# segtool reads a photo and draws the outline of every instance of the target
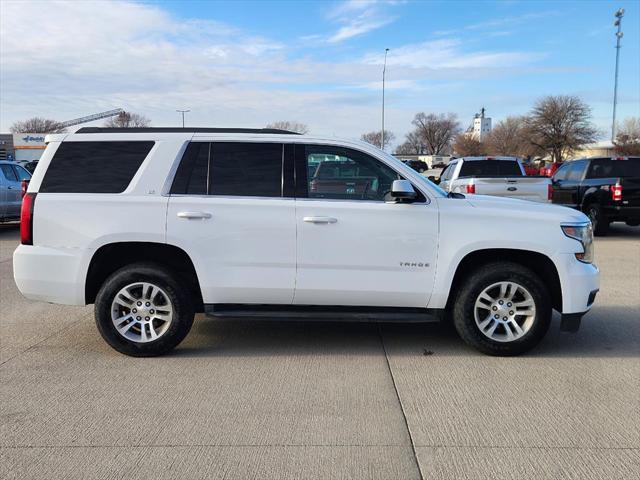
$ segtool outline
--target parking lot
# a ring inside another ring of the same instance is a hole
[[[596,259],[603,276],[598,301],[577,335],[559,333],[557,315],[544,342],[530,354],[516,358],[488,358],[465,346],[447,326],[210,320],[199,315],[187,340],[171,355],[153,359],[131,358],[116,353],[102,341],[94,324],[92,307],[70,307],[32,302],[21,297],[13,283],[11,255],[20,238],[17,226],[0,225],[0,373],[1,377],[0,478],[204,478],[247,479],[252,478],[493,479],[631,479],[640,475],[640,236],[637,229],[615,225],[609,237],[596,240]]]

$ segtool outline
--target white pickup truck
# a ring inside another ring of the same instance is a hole
[[[450,192],[468,194],[478,194],[516,198],[544,203],[550,202],[551,182],[549,178],[543,177],[527,176],[519,159],[515,157],[463,157],[451,161],[440,177],[440,185],[445,191]]]
[[[278,130],[133,128],[129,129],[83,128],[72,134],[48,136],[48,144],[24,196],[21,215],[21,243],[13,257],[15,282],[23,295],[34,300],[75,305],[95,304],[96,325],[105,340],[119,352],[139,357],[166,353],[186,338],[197,311],[214,316],[351,320],[430,321],[451,318],[462,339],[481,351],[493,355],[516,355],[538,344],[550,325],[552,308],[561,313],[561,329],[575,331],[583,315],[592,308],[599,285],[599,273],[593,262],[592,227],[586,214],[566,207],[480,195],[448,194],[393,157],[367,143],[300,135]]]

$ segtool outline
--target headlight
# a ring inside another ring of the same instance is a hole
[[[565,235],[580,242],[583,248],[583,252],[574,254],[579,261],[586,263],[592,263],[594,259],[593,232],[591,223],[578,225],[562,225],[561,228]]]

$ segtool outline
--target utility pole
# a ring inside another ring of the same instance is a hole
[[[617,27],[616,38],[616,51],[615,72],[614,89],[613,108],[612,131],[612,135],[611,139],[612,143],[615,142],[616,132],[616,119],[617,97],[618,81],[619,59],[621,45],[620,44],[623,33],[621,30],[621,22],[625,12],[624,8],[620,8],[614,15],[616,19],[613,25]]]
[[[384,140],[385,132],[384,134],[385,124],[384,120],[385,118],[385,80],[386,66],[387,54],[390,48],[386,48],[385,51],[382,80],[382,120],[381,143],[381,148],[383,151],[385,146]]]
[[[187,113],[191,111],[189,110],[176,110],[176,112],[181,113],[182,117],[182,126],[184,129],[185,125],[185,113]]]

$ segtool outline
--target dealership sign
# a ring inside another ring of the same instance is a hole
[[[43,149],[46,147],[45,140],[45,135],[38,133],[14,133],[13,136],[13,144],[15,149]]]

